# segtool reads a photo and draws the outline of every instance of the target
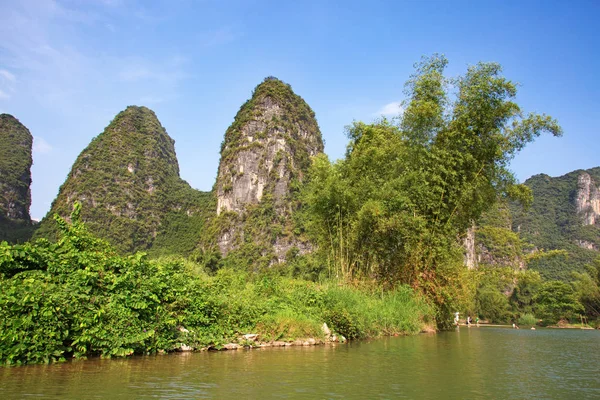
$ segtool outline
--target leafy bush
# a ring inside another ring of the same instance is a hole
[[[521,315],[518,320],[519,325],[524,326],[532,326],[536,325],[538,320],[533,314],[527,313],[522,315]]]
[[[359,320],[356,316],[352,315],[345,309],[341,309],[337,310],[332,310],[324,312],[324,319],[334,330],[349,339],[357,339],[364,335],[364,329],[361,325]]]
[[[507,296],[506,296],[495,288],[486,287],[478,290],[476,304],[477,313],[485,319],[488,319],[492,322],[505,322],[511,319],[512,316]]]
[[[583,307],[579,301],[572,286],[562,281],[550,281],[543,283],[538,293],[535,298],[536,308],[536,314],[541,317],[544,325],[557,323],[559,320],[564,319],[572,321],[577,317],[577,313],[583,312]]]

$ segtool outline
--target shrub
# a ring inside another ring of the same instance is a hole
[[[583,307],[577,298],[574,290],[571,285],[561,281],[548,281],[543,283],[538,293],[535,298],[536,308],[536,314],[542,318],[544,325],[557,323],[560,319],[573,320],[579,312],[583,312]]]
[[[520,325],[525,326],[532,325],[530,326],[536,325],[538,320],[537,319],[533,314],[529,313],[525,313],[519,317],[518,322]]]

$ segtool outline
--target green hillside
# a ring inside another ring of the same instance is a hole
[[[56,227],[51,217],[55,212],[64,217],[68,217],[76,200],[82,203],[82,218],[87,224],[91,232],[109,241],[121,252],[130,253],[140,250],[147,250],[159,254],[165,253],[188,254],[194,247],[205,220],[204,210],[211,202],[211,195],[194,190],[179,177],[179,168],[175,153],[174,143],[160,123],[153,111],[145,107],[130,106],[116,116],[103,133],[94,138],[78,157],[52,206],[50,211],[36,232],[35,237],[55,238]]]
[[[545,257],[529,262],[529,268],[539,271],[544,278],[569,280],[572,271],[584,271],[585,265],[590,263],[599,255],[596,250],[581,247],[582,242],[597,249],[600,245],[600,227],[596,224],[584,225],[582,217],[577,211],[578,178],[583,172],[590,175],[595,186],[600,180],[600,167],[584,171],[577,170],[560,177],[552,177],[542,174],[531,177],[524,183],[533,190],[534,200],[532,205],[527,211],[513,205],[512,209],[513,219],[513,230],[519,232],[523,240],[531,244],[534,250],[564,250],[568,251],[568,257],[561,256],[555,257]]]

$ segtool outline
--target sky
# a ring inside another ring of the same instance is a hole
[[[347,141],[344,128],[356,120],[369,122],[383,115],[390,117],[400,114],[404,84],[422,56],[441,53],[449,59],[448,76],[458,76],[480,60],[501,63],[506,77],[520,84],[517,100],[523,110],[550,114],[559,121],[565,131],[562,138],[541,137],[516,156],[510,166],[520,182],[540,172],[555,176],[600,165],[597,142],[600,134],[600,1],[371,1],[165,0],[0,0],[0,113],[9,113],[19,119],[34,136],[31,217],[40,220],[48,211],[78,154],[128,105],[145,105],[153,110],[174,141],[182,177],[198,190],[211,190],[216,177],[221,141],[238,110],[265,76],[275,76],[291,85],[315,112],[325,143],[325,151],[331,159],[342,158]]]

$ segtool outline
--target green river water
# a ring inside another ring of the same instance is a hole
[[[261,399],[265,398],[302,399],[335,399],[342,398],[365,399],[403,398],[426,399],[600,399],[600,331],[539,329],[535,331],[484,327],[463,328],[459,331],[420,335],[412,337],[398,337],[326,346],[274,348],[250,350],[190,353],[116,360],[91,360],[52,365],[40,365],[0,369],[0,399],[43,398],[78,399],[164,398],[169,399],[213,398],[218,399]]]

